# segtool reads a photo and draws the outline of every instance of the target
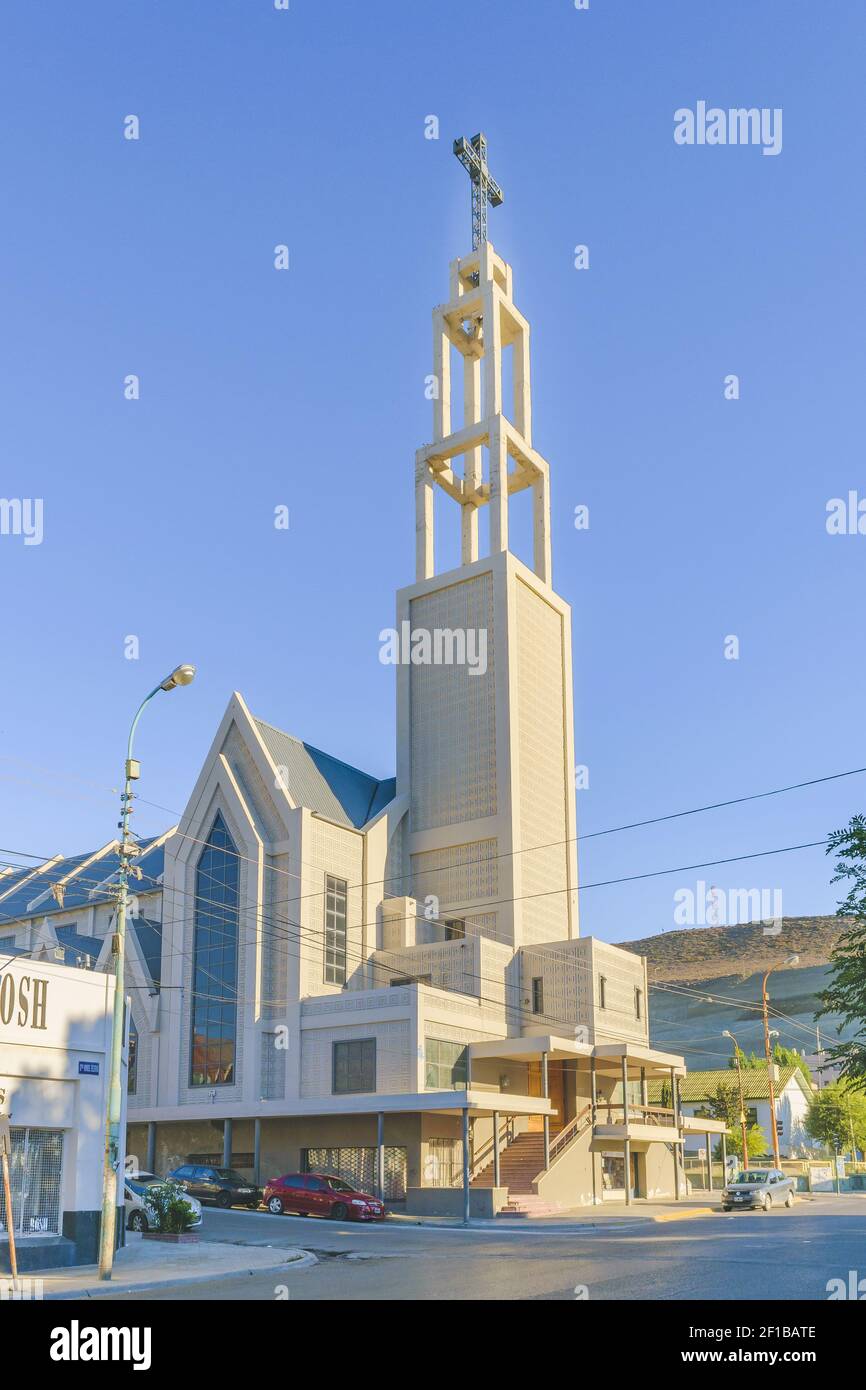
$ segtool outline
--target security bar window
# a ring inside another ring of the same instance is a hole
[[[347,881],[325,874],[324,983],[342,985],[346,983],[347,943]]]

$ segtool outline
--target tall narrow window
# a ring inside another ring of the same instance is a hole
[[[606,977],[599,975],[599,1009],[606,1009]]]
[[[190,1084],[195,1087],[234,1084],[237,1023],[238,931],[239,915],[239,858],[221,814],[217,813],[208,839],[197,865],[194,915],[193,996],[191,1003],[191,1035]]]
[[[347,882],[326,874],[325,879],[324,966],[324,983],[343,985],[346,981],[347,943]]]
[[[642,989],[635,987],[634,995],[635,999],[635,1018],[640,1021],[642,1018]]]
[[[532,980],[532,1011],[536,1014],[543,1014],[544,1010],[543,989],[543,977],[534,977]]]
[[[135,1095],[137,1091],[138,1045],[139,1038],[138,1031],[134,1022],[130,1016],[128,1036],[128,1084],[127,1089],[129,1095]]]

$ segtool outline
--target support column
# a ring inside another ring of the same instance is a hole
[[[544,1171],[548,1171],[550,1164],[550,1129],[549,1114],[544,1114],[543,1120]],[[548,1055],[546,1051],[542,1053],[542,1089],[544,1098],[549,1100],[549,1084]]]
[[[223,1137],[223,1167],[230,1168],[232,1165],[232,1155],[233,1121],[230,1117],[224,1120]]]
[[[646,1068],[641,1066],[640,1071],[640,1082],[641,1104],[644,1108],[648,1108],[648,1094]]]
[[[156,1121],[149,1121],[147,1127],[146,1156],[145,1167],[147,1172],[155,1173],[156,1169]]]
[[[484,415],[489,419],[502,413],[502,345],[499,294],[493,281],[491,272],[491,280],[483,288],[483,322],[484,376],[485,398],[483,403]]]
[[[254,1182],[257,1187],[261,1185],[260,1173],[261,1169],[261,1118],[254,1118]]]
[[[628,1055],[624,1053],[621,1058],[621,1070],[623,1101],[623,1119],[625,1128],[624,1149],[624,1173],[625,1201],[627,1205],[631,1205],[631,1153],[630,1140],[628,1136],[628,1130],[630,1117],[629,1110],[628,1087]]]
[[[435,383],[435,394],[433,400],[434,441],[438,442],[446,438],[451,432],[451,346],[442,312],[436,309],[433,316],[433,360]]]
[[[425,461],[416,460],[416,583],[434,576],[434,507],[433,484]]]
[[[463,1218],[464,1224],[468,1225],[470,1218],[470,1174],[469,1151],[469,1107],[464,1107],[462,1111],[462,1152],[463,1174]]]
[[[481,418],[481,368],[479,358],[467,356],[464,360],[464,425],[477,423]],[[478,507],[464,503],[461,509],[462,541],[462,565],[470,564],[479,558],[479,526]],[[477,489],[482,484],[482,447],[478,446],[464,454],[464,480],[468,488]]]
[[[512,350],[513,360],[514,425],[531,448],[532,439],[529,328],[527,324],[514,338]]]
[[[489,441],[490,495],[490,554],[494,555],[508,549],[508,489],[507,442],[500,418],[496,418],[491,421]]]
[[[500,1178],[500,1156],[499,1133],[499,1112],[493,1112],[493,1151],[494,1173],[494,1187],[497,1188],[501,1185]]]
[[[672,1107],[674,1114],[674,1126],[679,1136],[679,1120],[677,1078],[673,1066],[670,1071]],[[680,1186],[679,1159],[678,1154],[679,1146],[676,1141],[672,1146],[674,1165],[674,1194],[675,1200],[679,1201],[681,1197]]]
[[[532,485],[533,497],[533,567],[536,574],[546,585],[552,582],[551,528],[550,521],[549,479],[546,474],[536,478]]]
[[[380,1111],[377,1115],[377,1143],[376,1176],[377,1195],[381,1201],[384,1201],[385,1176],[384,1169],[384,1113]]]
[[[711,1193],[714,1189],[713,1185],[712,1166],[712,1150],[710,1141],[711,1137],[709,1133],[705,1135],[708,1167],[708,1189]]]

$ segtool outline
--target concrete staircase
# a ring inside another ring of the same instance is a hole
[[[508,1201],[498,1214],[504,1216],[536,1217],[555,1214],[560,1208],[545,1201],[534,1189],[534,1181],[544,1168],[544,1147],[543,1134],[535,1132],[526,1132],[517,1135],[502,1151],[500,1157],[500,1185],[508,1189]],[[494,1183],[493,1160],[472,1179],[472,1187],[492,1187]]]

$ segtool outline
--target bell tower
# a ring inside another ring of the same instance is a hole
[[[529,324],[513,303],[512,272],[486,238],[487,201],[495,206],[504,196],[487,169],[485,139],[455,141],[455,152],[472,180],[473,251],[451,264],[449,300],[433,310],[434,407],[432,441],[416,452],[416,582],[397,597],[398,630],[418,640],[398,667],[397,792],[410,795],[399,871],[391,870],[421,906],[511,947],[568,939],[578,935],[570,608],[552,589],[549,466],[532,444]],[[457,569],[436,573],[434,498],[437,487],[460,508],[461,562]],[[509,550],[509,497],[525,489],[533,493],[533,560],[531,568]],[[462,371],[462,419],[452,418],[452,371]],[[489,506],[489,550],[480,554],[479,514]],[[504,400],[504,353],[511,351],[511,394]]]

